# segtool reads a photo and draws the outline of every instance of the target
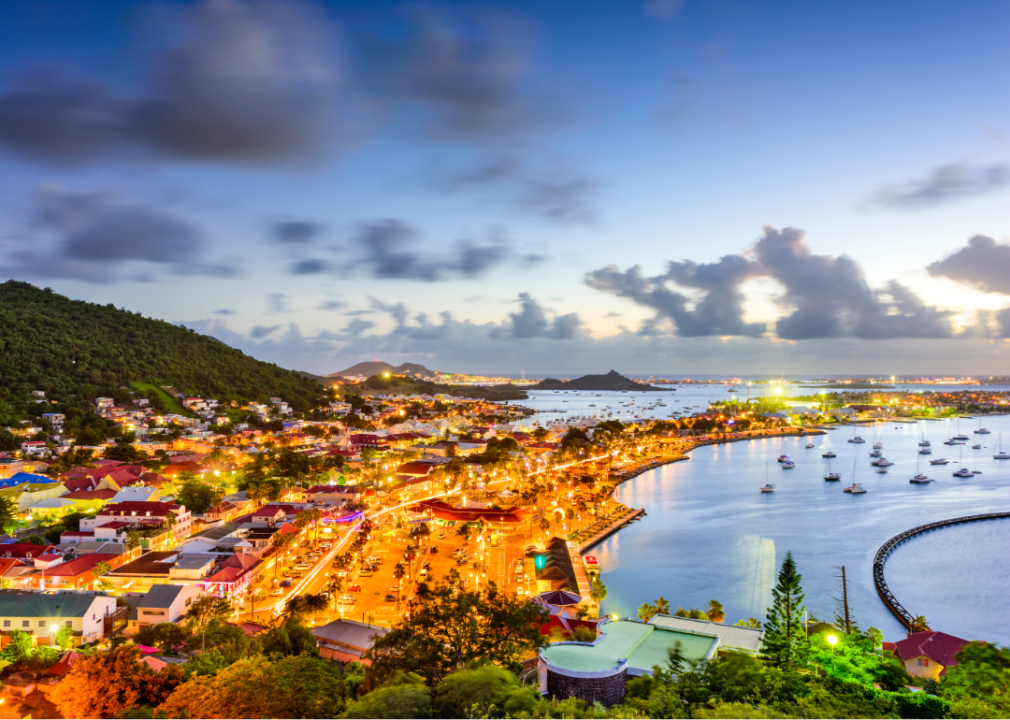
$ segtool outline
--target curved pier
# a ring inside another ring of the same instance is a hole
[[[888,588],[884,575],[884,565],[888,556],[893,550],[898,545],[916,535],[938,528],[957,524],[1010,517],[1010,512],[1000,512],[975,515],[933,522],[913,528],[891,538],[876,553],[873,564],[874,583],[878,594],[888,608],[906,628],[910,628],[915,617],[900,604]]]

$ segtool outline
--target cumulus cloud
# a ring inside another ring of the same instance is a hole
[[[256,325],[250,332],[250,336],[255,339],[264,339],[281,327],[281,325],[268,326],[262,326]]]
[[[766,330],[761,323],[744,323],[743,296],[739,287],[744,281],[758,274],[754,263],[740,256],[730,255],[722,258],[716,263],[698,264],[691,261],[669,262],[667,273],[654,277],[645,277],[639,265],[624,271],[612,265],[587,273],[586,283],[595,289],[632,300],[638,304],[656,310],[656,319],[643,328],[644,333],[651,334],[659,331],[659,321],[665,319],[673,321],[680,336],[691,337],[738,335],[754,337],[759,336]],[[695,304],[688,296],[669,287],[670,282],[681,287],[703,291],[703,298]]]
[[[322,233],[323,226],[315,221],[287,219],[273,222],[269,228],[269,239],[280,244],[297,245],[310,243]]]
[[[147,84],[129,93],[93,80],[70,75],[59,77],[25,74],[18,86],[0,95],[0,145],[23,157],[46,162],[75,163],[120,156],[152,156],[183,160],[263,164],[308,159],[328,149],[337,134],[335,124],[340,85],[334,28],[321,5],[306,2],[207,0],[191,6],[162,7],[148,25],[158,30],[160,37],[144,37],[136,44],[153,50],[139,61]]]
[[[461,241],[454,251],[441,257],[419,244],[419,234],[413,227],[400,220],[391,219],[362,224],[353,240],[354,245],[359,254],[355,264],[366,269],[376,279],[401,279],[435,281],[451,275],[474,278],[503,263],[509,255],[509,249],[502,243],[480,244],[470,241]]]
[[[751,256],[727,255],[715,263],[700,264],[691,261],[669,262],[666,274],[647,278],[638,266],[625,271],[611,265],[586,274],[587,285],[655,310],[657,316],[642,327],[641,334],[661,334],[663,320],[672,321],[679,337],[728,336],[760,336],[764,325],[743,322],[744,301],[740,285],[750,278],[771,277],[785,289],[779,302],[788,313],[775,323],[775,333],[780,338],[794,340],[846,337],[869,339],[906,338],[944,338],[953,336],[952,312],[929,306],[903,285],[893,281],[877,291],[869,287],[859,266],[848,256],[815,255],[806,242],[806,233],[796,228],[777,229],[767,225]],[[692,289],[702,294],[697,301],[673,287]]]
[[[311,258],[302,260],[291,264],[290,269],[291,273],[297,275],[306,275],[317,274],[325,272],[330,268],[330,263],[322,259]]]
[[[945,277],[988,293],[998,293],[1010,295],[1010,246],[985,235],[976,235],[968,240],[968,244],[941,260],[936,261],[927,266],[928,273],[935,277]]]
[[[519,312],[509,314],[511,322],[510,335],[515,338],[527,338],[544,337],[561,340],[568,340],[576,337],[584,332],[584,327],[578,315],[574,313],[558,316],[552,319],[548,319],[542,307],[530,294],[525,292],[518,295],[521,307]]]
[[[870,205],[888,208],[915,208],[930,207],[995,191],[1010,184],[1010,164],[997,164],[986,166],[973,166],[966,164],[948,164],[934,169],[927,177],[885,187],[867,198]]]
[[[239,272],[234,265],[207,261],[205,240],[195,226],[152,205],[124,200],[109,192],[63,190],[58,188],[46,188],[36,194],[31,203],[32,221],[8,261],[11,275],[25,277],[56,277],[108,283],[126,278],[147,282],[156,280],[158,271],[178,274],[232,277]]]

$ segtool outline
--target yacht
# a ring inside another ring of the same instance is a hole
[[[908,481],[912,484],[927,484],[931,482],[930,478],[922,474],[918,474]]]
[[[853,483],[853,484],[843,489],[843,492],[847,493],[856,494],[862,494],[867,492],[867,490],[857,483]]]
[[[881,468],[892,466],[894,463],[888,460],[884,457],[881,457],[876,460],[871,462],[871,465]]]
[[[821,455],[824,458],[832,458],[836,457],[836,455],[833,451],[829,450]]]
[[[931,446],[931,442],[924,439],[924,436],[923,439],[919,444],[920,447],[929,447]]]
[[[882,456],[882,452],[880,449],[876,449],[869,453],[870,458],[871,457],[878,458]]]
[[[854,437],[848,440],[848,442],[858,444],[862,444],[866,441],[859,436],[854,436]]]
[[[991,432],[987,429],[982,427],[981,424],[981,418],[979,418],[979,427],[973,432],[976,434],[991,434]]]
[[[836,472],[831,472],[830,460],[828,466],[828,473],[824,476],[824,480],[830,482],[835,481],[839,481],[841,478],[841,474]]]
[[[1001,444],[1001,432],[999,436],[998,446],[998,450],[993,456],[994,459],[1010,459],[1010,453],[1002,451]]]
[[[940,458],[936,459],[930,460],[930,464],[933,465],[944,465],[948,464],[948,461],[944,458]]]
[[[951,446],[958,445],[958,441],[954,440],[953,438],[949,438],[948,440],[943,442],[943,444]]]
[[[787,460],[788,461],[783,462],[781,466],[783,470],[787,469],[791,469],[795,468],[795,463]]]
[[[926,446],[920,448],[918,452],[921,455],[926,455],[931,454],[931,448]]]
[[[958,477],[972,477],[974,473],[968,469],[963,467],[957,471],[953,473],[953,476]]]
[[[960,432],[959,422],[958,420],[957,427],[957,434],[951,438],[956,441],[964,442],[969,440],[968,436],[967,436]]]
[[[774,491],[775,486],[772,484],[766,484],[760,488],[760,492],[765,493],[775,492]]]
[[[878,450],[882,449],[883,446],[881,442],[877,442],[872,446],[874,450]]]

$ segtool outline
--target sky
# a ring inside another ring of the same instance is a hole
[[[641,0],[469,2],[168,1],[7,0],[0,21],[0,279],[24,280],[78,298],[180,323],[278,365],[326,375],[367,359],[421,363],[434,370],[491,374],[774,374],[1004,374],[1010,370],[1010,5],[1001,0],[816,3],[780,0]]]

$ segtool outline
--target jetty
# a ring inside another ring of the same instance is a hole
[[[1010,518],[1010,512],[1000,512],[975,515],[943,520],[918,526],[893,537],[880,547],[875,556],[873,564],[873,573],[876,590],[887,607],[906,628],[911,629],[913,622],[915,618],[895,597],[888,588],[884,575],[884,565],[889,554],[900,544],[918,535],[935,529],[958,524],[995,519]]]
[[[628,512],[579,545],[579,554],[584,553],[630,523],[645,515],[645,509],[633,509]]]

